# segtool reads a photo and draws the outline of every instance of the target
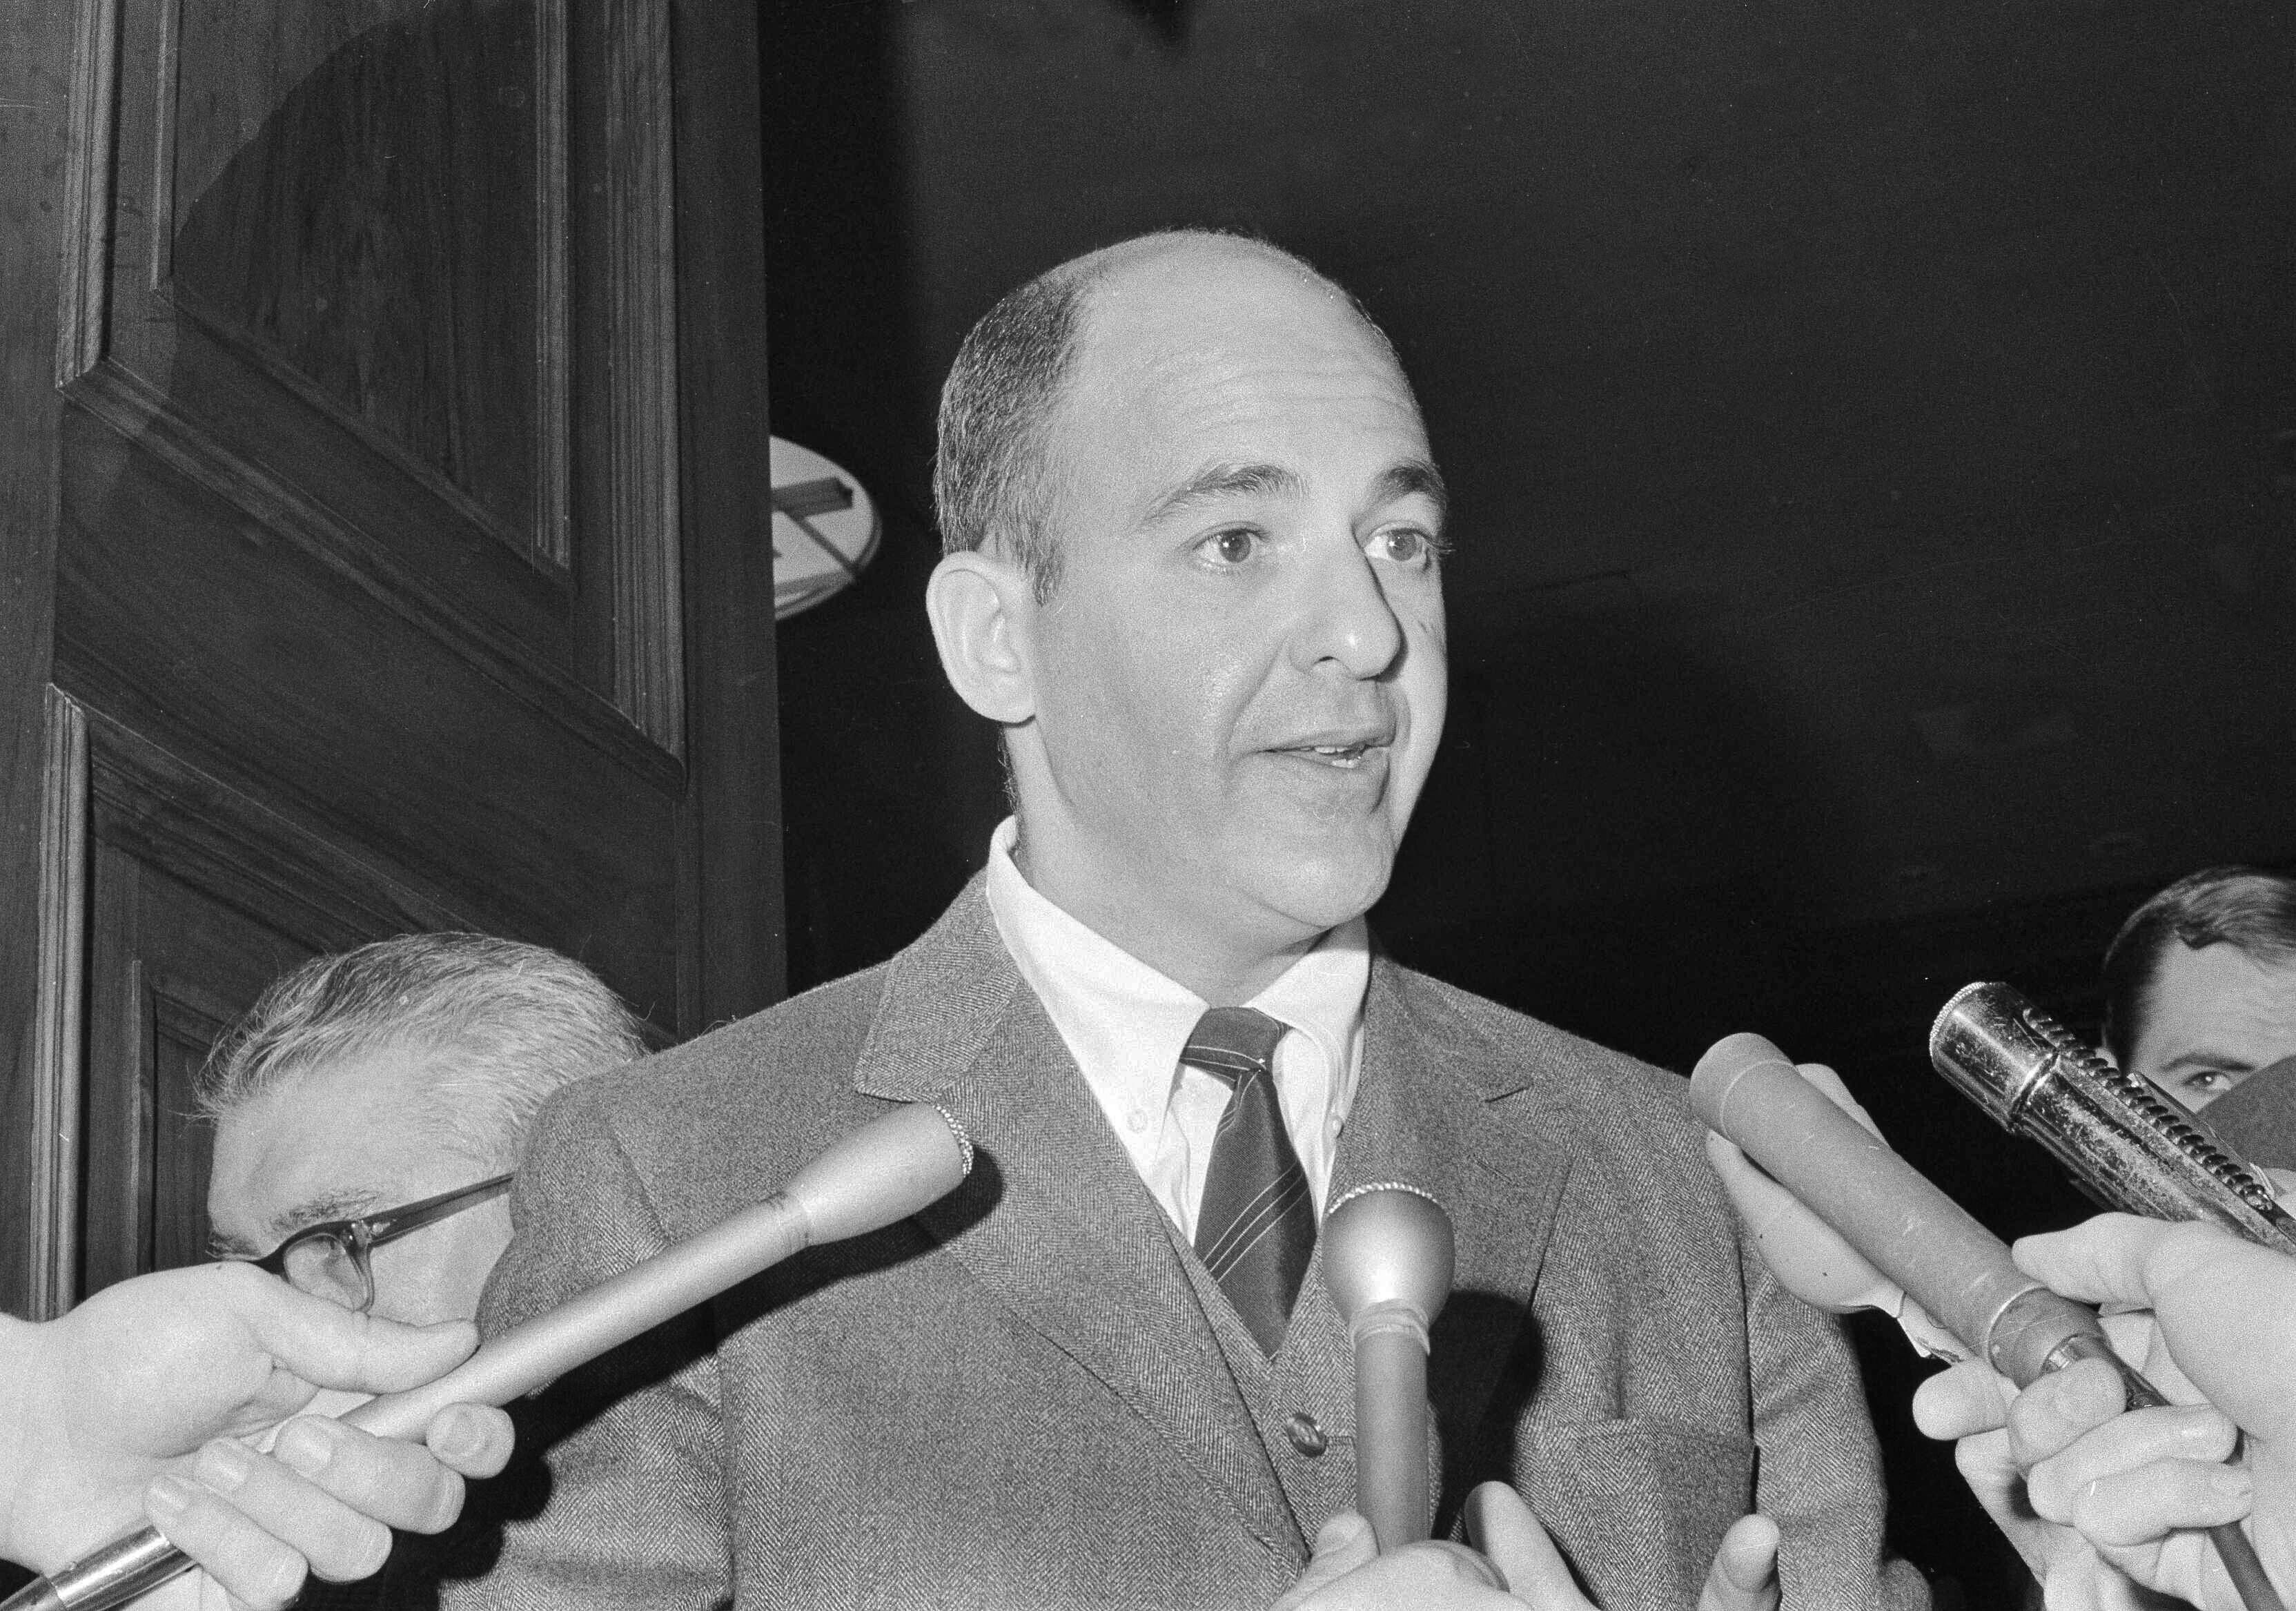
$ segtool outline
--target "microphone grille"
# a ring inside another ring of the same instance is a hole
[[[1381,1181],[1363,1184],[1350,1189],[1331,1204],[1326,1212],[1326,1218],[1353,1200],[1373,1193],[1386,1191],[1403,1191],[1420,1197],[1442,1209],[1444,1205],[1432,1193],[1418,1186],[1400,1181]]]
[[[934,1108],[948,1127],[960,1149],[963,1175],[969,1176],[974,1164],[974,1147],[966,1127],[957,1116],[946,1106],[935,1104]]]

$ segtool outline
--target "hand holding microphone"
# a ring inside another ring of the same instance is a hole
[[[2130,1404],[2162,1405],[2167,1401],[2113,1352],[2093,1311],[2055,1294],[2014,1265],[2005,1245],[1806,1080],[1776,1048],[1757,1035],[1735,1035],[1716,1044],[1700,1062],[1691,1085],[1693,1106],[1709,1126],[1736,1145],[1965,1346],[2021,1387],[2082,1360],[2099,1360],[2125,1382]],[[2281,1611],[2282,1606],[2245,1535],[2234,1525],[2209,1529],[2224,1566],[2250,1611]]]
[[[1431,1196],[1413,1186],[1392,1182],[1357,1188],[1332,1205],[1323,1232],[1324,1275],[1341,1319],[1348,1325],[1356,1361],[1356,1437],[1358,1505],[1371,1537],[1332,1535],[1354,1518],[1338,1517],[1317,1541],[1316,1562],[1278,1611],[1338,1611],[1341,1607],[1522,1605],[1542,1611],[1595,1611],[1579,1592],[1570,1567],[1520,1495],[1505,1483],[1484,1483],[1467,1497],[1466,1529],[1485,1559],[1453,1545],[1426,1543],[1434,1509],[1427,1391],[1428,1328],[1448,1296],[1456,1256],[1450,1217]],[[1747,1516],[1734,1524],[1722,1541],[1702,1592],[1698,1611],[1775,1611],[1776,1529],[1767,1518]],[[1415,1558],[1410,1565],[1440,1580],[1432,1586],[1382,1579],[1380,1566],[1404,1568],[1397,1552],[1446,1550],[1456,1559]]]
[[[928,1105],[907,1105],[849,1134],[811,1160],[775,1195],[487,1343],[458,1367],[426,1384],[368,1401],[341,1418],[344,1423],[388,1438],[420,1438],[435,1416],[451,1405],[506,1403],[810,1245],[860,1235],[907,1218],[956,1187],[972,1167],[971,1146],[952,1117]],[[192,1562],[156,1531],[146,1528],[50,1574],[7,1600],[0,1611],[86,1611],[120,1605],[190,1568]]]

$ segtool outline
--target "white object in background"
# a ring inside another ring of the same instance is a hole
[[[820,454],[775,436],[770,440],[775,618],[780,621],[822,602],[852,583],[876,553],[881,525],[873,502],[855,478]]]

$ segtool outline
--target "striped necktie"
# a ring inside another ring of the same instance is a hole
[[[1229,1083],[1233,1092],[1218,1126],[1208,1168],[1194,1241],[1196,1252],[1268,1356],[1277,1352],[1316,1238],[1315,1212],[1308,1182],[1284,1125],[1274,1077],[1273,1056],[1287,1026],[1267,1015],[1248,1007],[1220,1007],[1206,1012],[1184,1048],[1181,1061]]]

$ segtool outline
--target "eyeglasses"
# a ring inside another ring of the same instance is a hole
[[[373,1248],[506,1193],[513,1176],[504,1174],[455,1190],[357,1219],[317,1224],[297,1233],[266,1256],[246,1262],[280,1277],[302,1292],[325,1299],[355,1312],[365,1312],[375,1297],[370,1255]]]

